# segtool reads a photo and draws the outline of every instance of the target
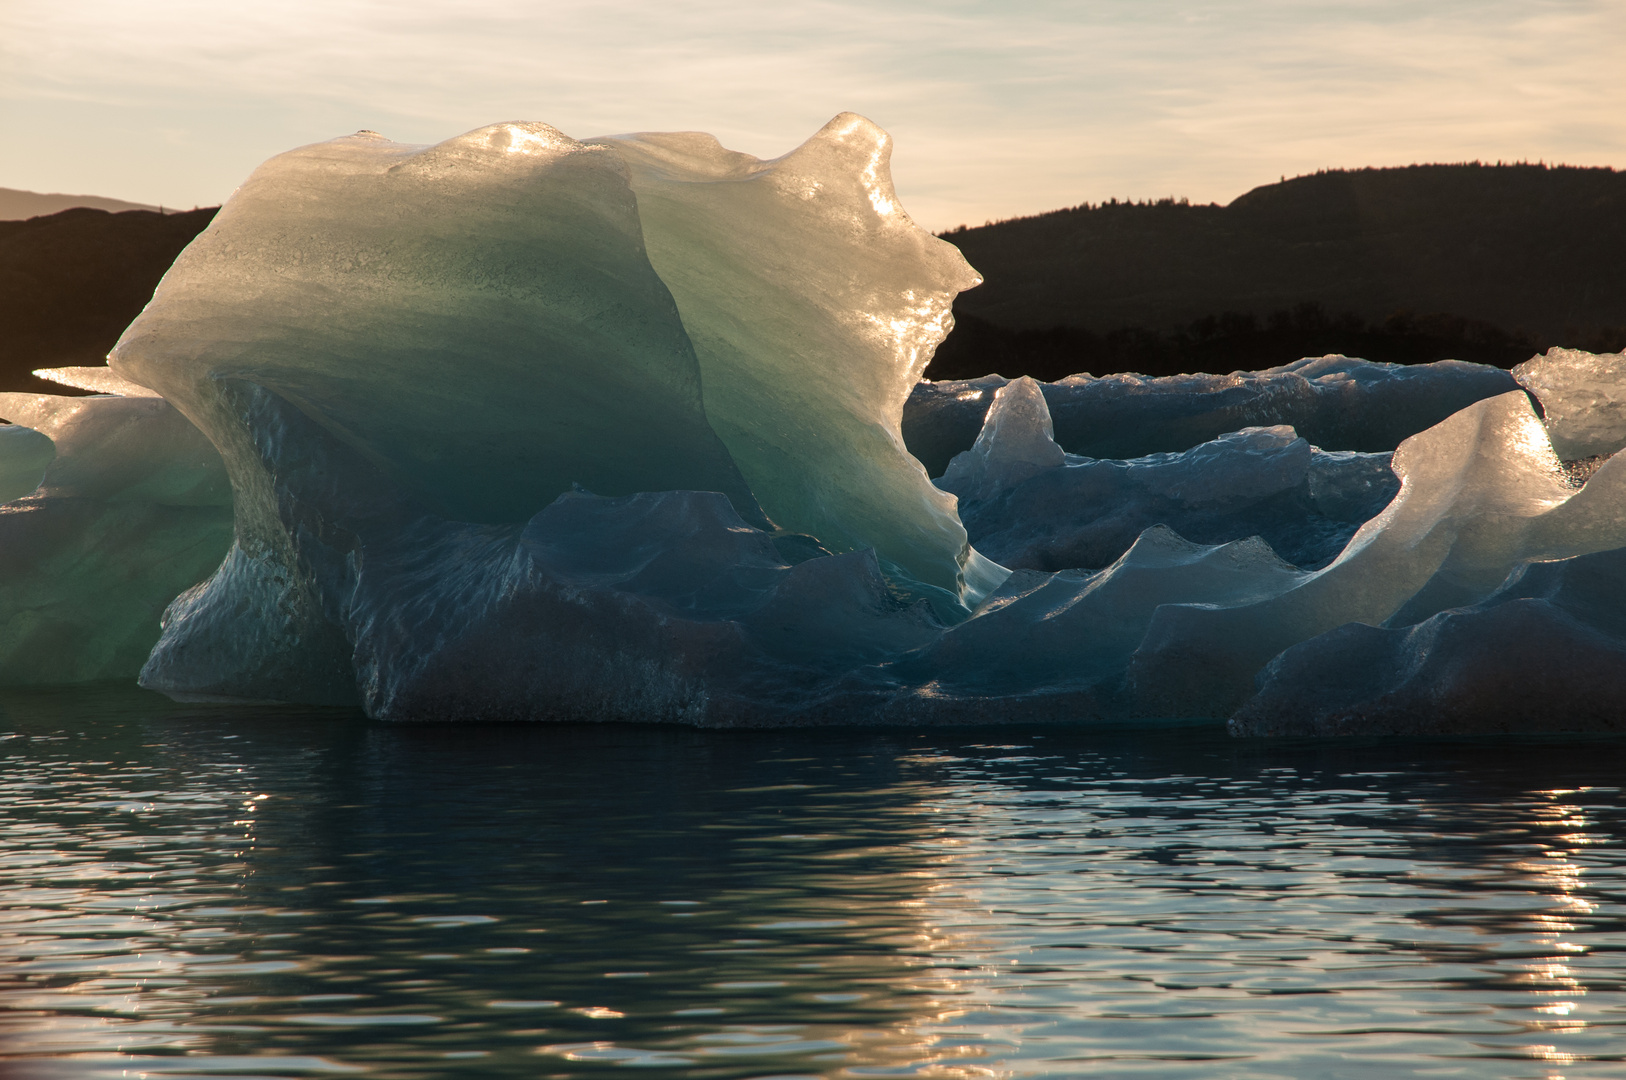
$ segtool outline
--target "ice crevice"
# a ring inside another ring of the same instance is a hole
[[[130,679],[182,699],[358,705],[376,719],[632,720],[718,726],[1019,721],[1149,723],[1175,717],[1229,717],[1237,734],[1612,728],[1626,715],[1626,629],[1617,616],[1626,566],[1626,360],[1558,348],[1509,372],[1451,361],[1405,368],[1334,355],[1232,375],[920,381],[958,293],[980,279],[955,248],[914,225],[891,188],[888,135],[864,118],[844,113],[787,155],[762,161],[697,133],[648,133],[578,141],[542,123],[500,123],[424,148],[364,133],[290,151],[261,165],[176,263],[104,367],[41,371],[92,396],[0,394],[0,685]]]

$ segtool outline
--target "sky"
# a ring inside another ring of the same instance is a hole
[[[1523,160],[1626,167],[1626,0],[1460,0],[1333,2],[1310,0],[1032,0],[1025,2],[630,0],[433,0],[0,0],[0,186],[185,207],[220,203],[259,162],[281,150],[367,128],[404,142],[429,143],[500,120],[543,120],[578,138],[640,130],[709,130],[730,147],[769,158],[790,150],[843,109],[866,114],[894,135],[893,175],[904,206],[920,224],[936,230],[1090,202],[1170,196],[1225,203],[1256,186],[1319,169],[1475,160]]]

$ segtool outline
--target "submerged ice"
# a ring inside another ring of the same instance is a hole
[[[886,133],[846,113],[783,158],[761,161],[690,132],[575,140],[537,122],[493,125],[426,148],[363,133],[281,154],[257,170],[174,266],[104,368],[40,372],[94,396],[0,395],[0,683],[133,678],[179,698],[355,703],[380,719],[626,719],[717,725],[1123,720],[1230,715],[1236,733],[1613,726],[1626,699],[1626,636],[1610,600],[1626,587],[1626,360],[1556,348],[1511,372],[1451,361],[1405,368],[1335,355],[1235,374],[919,382],[958,292],[980,280],[953,247],[913,225],[890,187]]]

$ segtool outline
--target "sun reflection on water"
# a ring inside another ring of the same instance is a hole
[[[646,1075],[721,1080],[768,1076],[955,1078],[1132,1073],[1182,1080],[1220,1075],[1388,1077],[1424,1066],[1488,1077],[1609,1078],[1621,1069],[1626,815],[1616,787],[1526,786],[1466,768],[1425,780],[1382,757],[1363,771],[1359,753],[1245,749],[1196,729],[1165,743],[1067,732],[704,733],[638,729],[403,730],[292,714],[271,722],[184,712],[129,717],[104,732],[38,719],[0,779],[0,1063],[53,1060],[51,1077],[185,1070],[288,1077],[358,1069],[405,1077]],[[1602,753],[1577,772],[1595,778],[1620,764]],[[1511,775],[1532,767],[1518,748],[1507,753]]]

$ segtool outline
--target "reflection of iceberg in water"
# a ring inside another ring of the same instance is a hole
[[[0,783],[14,826],[0,841],[7,934],[0,936],[0,1036],[8,1078],[194,1074],[339,1075],[362,1069],[430,1076],[445,1049],[484,1052],[476,1076],[528,1077],[597,1062],[673,1068],[750,1069],[749,1075],[895,1068],[970,1052],[926,1041],[918,1030],[945,1020],[953,990],[921,971],[937,942],[921,912],[934,865],[914,844],[933,818],[921,805],[942,792],[891,775],[887,736],[808,733],[788,749],[776,734],[704,739],[689,731],[599,727],[378,728],[341,713],[273,709],[247,729],[206,708],[156,707],[146,696],[100,690],[75,696],[28,693],[4,730],[27,745]],[[81,742],[55,743],[51,733],[96,721],[91,762]],[[42,784],[54,784],[51,802],[27,796]]]
[[[120,689],[8,693],[0,839],[0,1044],[5,1076],[36,1080],[195,1075],[590,1076],[616,1060],[661,1076],[992,1076],[1150,1071],[1207,1075],[1241,1059],[1259,1076],[1402,1075],[1419,1060],[1574,1058],[1586,1080],[1618,1072],[1619,900],[1626,882],[1626,812],[1617,783],[1622,748],[1605,740],[1431,742],[1428,761],[1388,740],[1238,745],[1210,726],[1151,740],[1136,732],[1017,728],[923,732],[793,731],[716,733],[632,725],[375,725],[344,711],[267,707],[252,719]]]
[[[375,718],[663,720],[716,726],[1229,715],[1265,689],[1242,718],[1283,706],[1315,731],[1386,724],[1361,696],[1421,702],[1481,676],[1432,657],[1436,643],[1545,633],[1525,597],[1477,615],[1530,564],[1560,563],[1626,546],[1619,469],[1626,362],[1560,349],[1509,374],[1452,361],[1406,369],[1333,355],[1234,375],[917,384],[959,292],[979,279],[954,248],[909,221],[888,178],[889,138],[869,121],[844,113],[786,156],[763,162],[697,134],[642,134],[578,142],[541,123],[495,124],[431,147],[402,146],[369,132],[287,152],[259,168],[175,265],[102,371],[62,371],[53,377],[112,396],[0,402],[11,418],[57,441],[43,488],[0,514],[27,586],[0,592],[0,680],[58,682],[133,676],[178,698],[360,704]],[[52,479],[88,454],[48,417],[65,410],[101,415],[155,479],[109,479],[92,498]],[[1347,700],[1306,695],[1317,668],[1381,654],[1395,671]],[[48,447],[17,428],[0,441],[0,478],[13,498],[35,483]],[[1496,726],[1609,726],[1604,707],[1502,717]],[[1620,645],[1609,626],[1564,624],[1606,657]],[[220,475],[232,483],[233,542],[221,562]],[[1545,424],[1520,385],[1547,404]]]

